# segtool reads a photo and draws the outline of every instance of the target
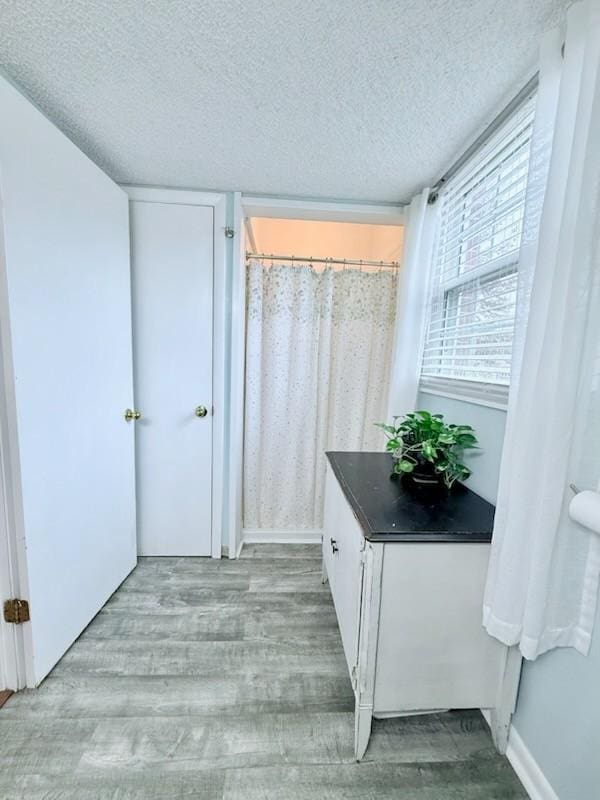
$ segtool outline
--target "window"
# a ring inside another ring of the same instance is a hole
[[[513,332],[516,306],[517,273],[527,184],[534,105],[533,96],[512,115],[479,152],[445,185],[440,197],[440,223],[435,247],[429,320],[423,357],[421,388],[501,403],[506,402],[510,377]]]

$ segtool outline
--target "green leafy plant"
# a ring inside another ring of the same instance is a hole
[[[395,474],[414,474],[426,472],[438,477],[450,489],[456,480],[464,480],[471,475],[471,470],[460,461],[465,450],[477,447],[477,440],[472,426],[464,425],[445,424],[442,414],[431,414],[427,411],[417,411],[401,417],[394,417],[394,424],[376,423],[384,432],[388,438],[386,450],[392,453],[395,459],[394,470]]]

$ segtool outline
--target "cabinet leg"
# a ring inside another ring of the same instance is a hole
[[[492,709],[490,712],[490,727],[493,741],[497,751],[501,754],[505,754],[507,747],[512,713],[503,713],[501,709]]]
[[[357,762],[363,758],[369,742],[371,731],[373,706],[360,706],[357,701],[355,711],[355,755]]]
[[[502,754],[506,753],[510,729],[512,715],[515,709],[521,670],[522,658],[517,647],[510,647],[507,651],[505,668],[499,693],[498,706],[490,710],[490,724],[493,741],[498,751]]]

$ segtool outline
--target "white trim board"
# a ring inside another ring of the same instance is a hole
[[[484,389],[476,389],[471,391],[460,388],[455,389],[452,385],[452,379],[445,382],[434,379],[422,379],[419,384],[418,391],[421,393],[435,396],[439,396],[463,402],[497,409],[506,412],[508,407],[508,386],[505,392],[502,389],[494,391],[487,391]]]
[[[560,800],[538,764],[514,727],[511,727],[506,755],[519,779],[532,800]]]
[[[258,544],[262,543],[281,544],[321,544],[322,538],[322,529],[291,531],[293,530],[261,529],[252,529],[244,528],[242,531],[242,544]]]
[[[10,597],[29,598],[29,594],[25,540],[15,391],[16,387],[13,364],[4,237],[4,208],[2,195],[0,191],[0,600],[4,601]],[[30,624],[14,625],[6,623],[0,617],[0,688],[16,691],[35,684],[33,673],[33,648]]]
[[[236,558],[242,545],[243,449],[244,438],[245,356],[246,306],[246,289],[245,258],[246,240],[241,193],[234,194],[234,206],[233,211],[235,235],[234,239],[231,274],[231,292],[230,371],[229,428],[228,457],[228,534],[229,558]]]
[[[285,219],[297,219],[344,222],[385,225],[403,225],[405,221],[405,206],[395,205],[362,204],[326,201],[317,201],[298,199],[286,199],[242,194],[242,201],[245,217],[261,217]]]
[[[214,206],[219,204],[226,199],[226,193],[174,189],[163,187],[154,187],[124,184],[120,184],[121,188],[125,191],[131,200],[147,202],[192,205]]]
[[[561,800],[556,793],[516,729],[512,725],[509,732],[506,756],[531,800]],[[481,713],[489,726],[490,723],[490,711],[481,709]]]

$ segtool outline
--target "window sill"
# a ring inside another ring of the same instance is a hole
[[[419,387],[419,392],[497,409],[507,412],[509,387],[497,384],[482,383],[453,379],[431,378],[422,378]]]

